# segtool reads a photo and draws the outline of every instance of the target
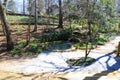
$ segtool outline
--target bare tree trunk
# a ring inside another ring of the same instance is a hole
[[[35,0],[35,24],[33,32],[36,32],[37,30],[37,21],[38,17],[37,10],[37,0]]]
[[[91,19],[88,18],[92,16],[88,13],[87,12],[88,17],[87,22],[88,29],[89,31],[87,35],[87,39],[86,46],[85,55],[84,62],[85,62],[91,50],[92,46],[91,47],[90,49],[88,46],[90,44],[88,44],[92,39],[91,35],[92,37],[91,32]],[[89,10],[89,0],[87,0],[87,10]]]
[[[26,44],[25,46],[27,46],[30,42],[31,35],[30,30],[31,22],[29,21],[29,24],[27,29],[27,33]],[[32,20],[31,19],[31,15],[30,13],[29,20]]]
[[[47,17],[48,21],[48,24],[50,24],[50,9],[51,3],[50,5],[50,0],[48,0],[48,19]],[[48,26],[47,25],[47,27],[48,27]]]
[[[23,0],[23,14],[25,14],[25,0]]]
[[[4,4],[3,2],[4,7],[5,11],[4,9],[5,13],[6,13],[6,6],[8,2],[8,0],[4,0]],[[3,22],[1,21],[2,26],[4,34],[5,36],[6,34]],[[4,15],[6,16],[6,14]]]
[[[6,34],[5,29],[2,21],[1,22],[2,27],[4,35],[5,37]]]
[[[3,24],[3,26],[5,30],[7,43],[7,50],[12,50],[13,48],[13,44],[11,36],[11,31],[10,33],[9,25],[6,19],[6,17],[5,13],[6,15],[4,7],[3,8],[2,4],[0,0],[0,15],[1,21]]]
[[[89,45],[88,42],[90,41],[86,42],[86,46],[85,55],[84,62],[86,62],[86,60],[91,51],[92,48],[89,48],[88,45]],[[92,46],[91,45],[91,47],[92,47]]]
[[[90,40],[92,39],[91,35],[92,37],[91,28],[91,21],[88,19],[87,23],[89,32],[88,33]]]
[[[63,20],[62,7],[62,2],[63,1],[59,0],[59,23],[58,28],[63,28]]]
[[[29,0],[29,22],[27,30],[26,41],[25,48],[30,42],[31,34],[30,30],[31,24],[31,16],[32,18],[31,13],[32,15],[31,11],[32,7],[31,9],[31,0]]]

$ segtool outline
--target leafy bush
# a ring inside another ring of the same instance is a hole
[[[102,45],[106,42],[107,42],[106,38],[98,38],[97,43],[98,45]]]
[[[40,36],[39,37],[40,42],[48,42],[53,41],[66,40],[71,37],[72,34],[70,29],[66,29],[64,30],[49,30],[48,33],[44,34]]]
[[[25,55],[26,53],[26,51],[19,48],[15,48],[9,52],[13,55],[17,55],[15,54],[20,55]]]
[[[101,45],[106,44],[104,43],[110,40],[113,39],[116,34],[117,33],[107,33],[103,34],[103,32],[99,37],[95,39],[98,45]]]
[[[21,50],[17,48],[14,49],[9,52],[13,55],[17,54],[21,54]]]
[[[25,45],[26,41],[24,40],[20,41],[18,41],[14,46],[18,48],[21,48]]]
[[[20,55],[24,55],[25,54],[25,50],[23,50],[23,46],[25,45],[25,41],[23,40],[18,42],[14,45],[14,49],[9,52],[13,55],[17,54]]]
[[[18,55],[24,55],[30,53],[28,52],[36,54],[37,53],[38,54],[42,52],[43,50],[43,48],[39,47],[39,44],[37,40],[31,40],[30,44],[26,47],[24,47],[26,43],[27,42],[23,40],[18,42],[14,45],[14,49],[9,52],[13,55],[17,54]]]
[[[35,43],[30,43],[29,46],[28,50],[31,52],[36,52],[37,50],[37,46],[39,46]]]
[[[40,44],[36,43],[30,43],[28,49],[27,50],[28,52],[37,53],[38,54],[42,52],[44,50],[41,48],[37,46]]]

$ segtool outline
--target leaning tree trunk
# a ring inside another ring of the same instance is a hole
[[[4,37],[6,34],[5,29],[2,21],[1,20],[1,24],[3,29]],[[5,10],[6,8],[6,6],[8,2],[8,0],[4,0],[3,6],[5,7]],[[6,10],[5,11],[4,9],[5,13],[6,13]],[[6,14],[4,15],[6,16]]]
[[[59,23],[58,28],[63,28],[63,20],[62,7],[62,2],[63,1],[59,0]]]
[[[4,7],[2,5],[1,0],[0,1],[0,17],[1,21],[3,24],[3,26],[5,30],[7,43],[7,50],[12,50],[13,48],[13,43],[11,37],[11,32],[10,31],[8,22],[7,22],[5,14],[6,14],[5,11]]]
[[[1,23],[4,35],[5,37],[6,34],[2,21],[1,22]]]

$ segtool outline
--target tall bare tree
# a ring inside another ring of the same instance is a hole
[[[62,0],[59,0],[59,23],[58,28],[63,28],[63,20],[62,7]]]
[[[5,14],[6,11],[4,10],[6,10],[4,6],[2,4],[1,0],[0,1],[0,17],[1,21],[3,24],[3,26],[5,30],[6,36],[7,46],[7,50],[12,50],[13,48],[13,44],[11,36],[11,34],[10,30],[9,25],[6,19],[6,14],[5,16],[6,12]]]
[[[35,23],[33,32],[36,32],[37,30],[37,21],[38,17],[37,10],[37,0],[33,1],[35,2]]]
[[[31,24],[31,19],[32,9],[31,2],[32,4],[31,0],[29,0],[29,22],[27,30],[26,42],[25,47],[29,44],[31,36],[30,30]]]
[[[23,14],[25,14],[25,0],[23,0]]]

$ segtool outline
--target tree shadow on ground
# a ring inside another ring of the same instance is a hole
[[[110,55],[112,55],[112,54],[116,52],[117,51],[113,51],[113,52],[106,54],[96,59],[97,61],[105,57],[109,57],[108,58],[105,62],[106,66],[106,71],[103,71],[99,73],[97,73],[92,76],[88,76],[83,79],[84,80],[97,80],[102,77],[105,76],[106,76],[110,73],[112,73],[120,69],[120,57],[115,56],[115,57]],[[112,57],[115,61],[114,60],[114,64],[111,65],[109,62]],[[101,64],[102,64],[102,63],[101,62]]]
[[[48,51],[44,51],[37,57],[38,63],[34,62],[36,63],[33,62],[24,66],[21,70],[24,71],[30,69],[28,68],[33,68],[32,72],[33,71],[36,71],[37,69],[37,72],[42,70],[43,71],[47,69],[48,70],[49,68],[49,71],[56,72],[56,73],[61,72],[73,72],[77,70],[81,70],[81,66],[68,66],[67,62],[66,64],[66,58],[61,54],[57,53],[55,54],[59,54],[57,56],[53,54],[55,53],[53,52]],[[52,54],[52,59],[51,57]]]

